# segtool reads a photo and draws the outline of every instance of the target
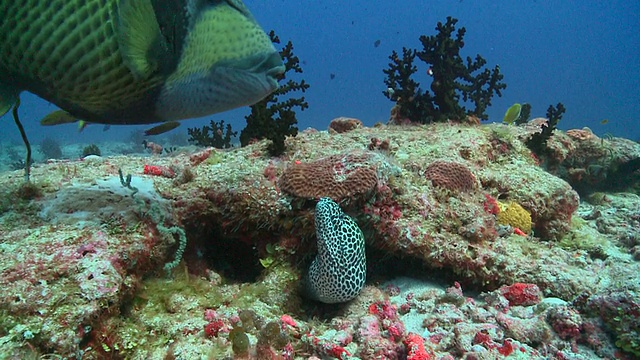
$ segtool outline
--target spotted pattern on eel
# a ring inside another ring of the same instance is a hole
[[[348,301],[356,297],[363,288],[366,278],[366,262],[364,237],[356,222],[349,216],[343,212],[339,205],[330,198],[321,198],[316,206],[315,223],[318,252],[309,269],[307,284],[308,295],[315,300],[325,303],[339,303]]]

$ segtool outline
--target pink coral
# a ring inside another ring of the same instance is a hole
[[[433,186],[455,191],[470,191],[476,187],[476,178],[467,167],[459,163],[442,161],[435,161],[428,166],[425,171],[425,177],[432,182]]]
[[[160,145],[156,143],[147,141],[144,141],[143,144],[145,148],[150,150],[152,153],[153,154],[159,155],[162,154],[163,150],[163,147]]]
[[[172,178],[175,177],[175,172],[170,168],[166,166],[155,165],[151,165],[145,164],[143,169],[143,173],[149,175],[160,176],[168,178]]]
[[[485,198],[483,205],[485,212],[490,213],[488,214],[496,215],[500,212],[500,208],[496,199],[490,195],[488,194],[484,194]]]
[[[341,360],[344,359],[344,356],[352,356],[344,347],[334,343],[323,340],[317,337],[307,333],[307,336],[303,337],[302,340],[312,347],[315,350],[319,352],[324,355],[330,356]]]
[[[205,325],[204,330],[206,337],[209,338],[217,337],[220,331],[225,331],[226,327],[223,321],[224,320],[219,319],[217,320],[211,321],[211,322]]]
[[[582,128],[584,129],[571,129],[566,131],[566,135],[567,135],[577,140],[583,141],[588,139],[597,138],[590,129],[586,128]]]
[[[189,161],[191,165],[195,166],[201,163],[209,158],[211,154],[212,150],[212,148],[208,148],[204,150],[193,154],[189,157]]]
[[[282,327],[284,328],[286,324],[287,325],[293,327],[298,327],[298,326],[295,321],[290,315],[285,314],[283,315],[282,315],[280,319],[282,323]]]
[[[370,143],[367,148],[372,151],[374,150],[389,151],[390,149],[390,143],[389,139],[385,139],[383,140],[373,137],[375,138],[371,138]]]
[[[580,336],[580,332],[582,327],[582,319],[580,315],[576,310],[566,306],[558,306],[550,309],[548,316],[548,320],[555,331],[562,339],[576,339]]]
[[[294,164],[289,166],[280,178],[278,184],[281,190],[287,193],[298,197],[309,198],[329,197],[336,201],[366,193],[375,189],[378,181],[376,170],[370,163],[370,157],[366,154],[347,154],[343,155],[334,155],[313,162]]]
[[[427,360],[431,359],[424,346],[424,339],[420,336],[414,333],[409,333],[403,342],[407,349],[407,360]]]
[[[537,285],[533,284],[517,283],[512,284],[514,285],[506,286],[502,286],[500,289],[501,294],[507,299],[508,299],[511,306],[525,306],[532,305],[536,304],[540,302],[541,298],[540,290]]]

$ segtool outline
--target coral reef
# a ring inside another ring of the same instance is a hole
[[[232,131],[231,124],[227,124],[225,128],[224,120],[217,121],[211,120],[210,125],[206,125],[201,128],[191,128],[187,129],[189,137],[188,141],[196,145],[206,147],[212,147],[220,149],[225,149],[233,146],[231,142],[237,135],[237,131]]]
[[[40,220],[31,222],[30,228],[34,231],[25,237],[24,227],[18,221],[11,227],[4,221],[0,231],[4,251],[8,251],[0,264],[0,283],[5,290],[0,298],[2,334],[7,336],[2,342],[12,339],[36,343],[44,349],[51,349],[58,354],[83,354],[80,344],[98,351],[111,348],[110,340],[93,340],[97,330],[101,328],[119,308],[120,304],[135,293],[143,276],[158,267],[169,247],[168,240],[156,234],[156,224],[146,214],[153,212],[170,216],[166,202],[153,189],[152,182],[136,179],[131,181],[141,190],[134,200],[130,195],[130,190],[122,186],[116,175],[104,180],[87,179],[78,174],[73,182],[54,168],[48,170],[51,178],[64,186],[52,197],[51,188],[44,188],[33,209],[22,213]],[[17,358],[24,358],[24,351],[14,350]],[[3,346],[3,357],[12,351]]]
[[[604,293],[600,295],[592,297],[586,305],[586,309],[593,314],[602,318],[606,325],[616,336],[615,345],[636,357],[640,357],[640,296],[636,289],[618,290]]]
[[[406,118],[413,122],[427,123],[451,120],[464,121],[469,116],[482,120],[487,120],[486,108],[491,105],[491,100],[494,95],[500,96],[506,85],[502,81],[503,77],[497,65],[493,69],[483,68],[487,61],[478,54],[474,59],[467,57],[465,62],[459,51],[464,47],[464,37],[466,30],[463,26],[456,31],[455,26],[458,20],[448,16],[445,24],[438,22],[436,27],[437,35],[422,35],[420,39],[423,49],[419,51],[403,48],[401,59],[395,51],[390,56],[391,62],[388,69],[383,70],[387,77],[384,81],[388,88],[384,95],[396,103],[395,114],[392,115],[392,121],[397,123]],[[417,67],[413,63],[416,57],[430,66],[427,73],[433,77],[430,88],[434,95],[420,89],[420,84],[411,78],[417,71]],[[467,110],[463,103],[471,102],[475,105],[474,109]]]
[[[269,139],[228,150],[202,149],[195,153],[175,152],[161,156],[109,156],[90,161],[47,162],[32,169],[32,188],[19,201],[9,201],[25,178],[20,171],[5,172],[0,179],[0,248],[5,259],[0,264],[0,341],[3,355],[10,358],[62,357],[92,359],[114,358],[311,359],[388,359],[605,358],[631,359],[637,356],[640,255],[640,199],[633,193],[593,193],[582,201],[567,181],[544,170],[526,145],[530,127],[495,124],[480,127],[436,122],[430,125],[358,127],[344,133],[307,130],[288,140],[282,157],[268,158]],[[359,295],[347,303],[330,305],[306,301],[300,291],[301,279],[316,252],[315,207],[318,196],[331,196],[364,233],[368,280]],[[585,150],[601,141],[585,131],[568,134],[556,129],[546,143],[550,154],[561,161],[586,155]],[[501,204],[520,204],[518,214],[530,213],[531,233],[521,236],[510,226],[500,225]],[[616,139],[601,140],[615,155],[613,163],[632,162],[640,145]],[[443,188],[427,177],[436,170],[453,185]],[[364,186],[343,185],[361,174]],[[178,174],[187,171],[190,181],[180,181]]]
[[[303,96],[297,98],[291,97],[281,100],[287,93],[300,91],[304,93],[309,87],[305,80],[297,81],[290,79],[286,82],[283,81],[292,73],[302,73],[299,58],[293,54],[293,45],[290,40],[281,50],[280,54],[284,61],[285,71],[279,78],[280,85],[278,89],[259,102],[251,106],[251,112],[246,118],[247,124],[240,134],[240,142],[242,146],[247,146],[250,142],[268,138],[271,142],[268,149],[271,156],[281,155],[285,150],[285,137],[290,136],[296,136],[298,131],[296,126],[297,122],[295,108],[299,108],[302,111],[309,107]],[[269,34],[273,43],[279,44],[280,40],[272,30]]]
[[[91,155],[101,156],[101,152],[98,146],[94,144],[90,144],[83,148],[81,157],[84,157]]]
[[[328,197],[336,201],[340,201],[358,196],[373,191],[378,182],[378,178],[376,168],[372,162],[380,161],[375,153],[356,153],[352,154],[336,155],[310,162],[294,164],[288,167],[279,179],[278,185],[282,191],[297,197],[313,199],[313,198]]]
[[[531,233],[532,227],[531,214],[519,204],[516,202],[510,202],[506,203],[498,202],[499,211],[498,211],[496,220],[499,225],[507,225],[519,229],[526,234]]]
[[[432,181],[433,186],[455,191],[472,191],[476,186],[477,181],[475,177],[467,167],[459,163],[442,161],[435,161],[427,166],[425,170],[425,178]]]
[[[569,130],[565,133],[554,134],[547,143],[546,147],[549,160],[549,170],[567,181],[582,195],[587,197],[594,192],[605,191],[628,191],[640,194],[640,147],[636,142],[621,138],[601,138],[592,133],[589,128]]]

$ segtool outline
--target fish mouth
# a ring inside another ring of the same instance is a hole
[[[263,73],[266,75],[267,79],[272,86],[277,86],[277,82],[282,76],[286,70],[281,57],[278,52],[274,52],[269,55],[265,57],[263,61],[256,66],[252,71],[256,73]]]
[[[230,59],[222,61],[216,64],[216,66],[229,68],[256,74],[266,74],[272,76],[276,76],[284,72],[284,65],[282,59],[277,51],[264,53],[251,56],[240,59]]]
[[[264,71],[267,75],[274,76],[282,75],[285,69],[282,58],[278,52],[274,52],[265,58],[258,66],[257,71]]]
[[[193,73],[165,85],[156,104],[157,117],[164,120],[183,119],[203,116],[253,104],[263,99],[278,88],[278,80],[282,78],[286,68],[278,52],[275,49],[246,57],[219,61],[206,71]]]
[[[267,85],[272,89],[276,89],[278,86],[278,81],[282,76],[286,70],[282,59],[280,55],[277,51],[272,51],[272,52],[256,55],[239,60],[237,59],[232,59],[216,64],[220,68],[226,68],[232,71],[235,70],[248,75],[249,73],[253,77],[262,79],[261,81]]]
[[[266,75],[276,79],[279,79],[285,72],[285,67],[282,63],[280,65],[273,67],[266,71]]]

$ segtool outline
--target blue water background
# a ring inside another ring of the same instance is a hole
[[[491,67],[498,63],[508,86],[500,99],[496,97],[488,111],[491,121],[501,121],[506,109],[514,102],[528,102],[533,106],[532,117],[543,116],[549,104],[564,103],[567,111],[559,127],[563,129],[589,127],[599,135],[608,134],[640,140],[638,109],[640,90],[640,44],[639,25],[640,1],[569,1],[565,0],[485,1],[458,0],[446,1],[407,0],[403,1],[310,1],[312,0],[244,1],[265,29],[274,29],[283,41],[292,40],[304,70],[302,77],[312,84],[306,95],[310,108],[298,114],[300,130],[309,127],[325,129],[331,119],[340,116],[358,117],[367,125],[387,121],[392,103],[381,94],[385,87],[382,69],[386,68],[392,50],[400,51],[403,46],[422,49],[418,39],[421,34],[433,35],[437,23],[453,15],[467,30],[462,56],[482,55]],[[151,126],[113,126],[105,132],[102,125],[92,125],[79,134],[76,124],[42,128],[38,121],[56,107],[24,92],[20,114],[31,139],[35,144],[47,135],[64,143],[88,143],[109,140],[125,140],[134,129],[145,129]],[[201,119],[185,121],[175,132],[186,132],[187,128],[207,124],[210,119],[229,121],[237,131],[243,128],[248,107]],[[2,138],[20,143],[20,136],[9,114],[0,119]],[[421,66],[416,78],[428,90],[430,78],[426,74],[426,66]],[[374,47],[375,41],[380,39],[380,46]]]

